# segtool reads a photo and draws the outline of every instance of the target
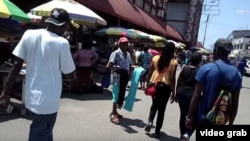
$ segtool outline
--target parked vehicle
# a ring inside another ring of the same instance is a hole
[[[244,75],[250,75],[250,60],[248,60],[245,67],[244,71]]]

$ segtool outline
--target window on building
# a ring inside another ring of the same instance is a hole
[[[156,9],[154,8],[151,9],[151,14],[155,16],[156,16]]]
[[[163,8],[163,5],[164,1],[162,0],[158,0],[158,6],[161,8]]]
[[[150,13],[150,5],[147,3],[145,3],[144,8],[145,11],[149,13]]]
[[[156,0],[152,0],[152,4],[156,6]]]
[[[164,15],[164,10],[160,9],[159,8],[157,15],[159,17],[163,17]]]
[[[135,0],[135,4],[139,7],[142,8],[143,6],[143,0]]]
[[[250,45],[246,45],[246,49],[249,50],[250,50]]]

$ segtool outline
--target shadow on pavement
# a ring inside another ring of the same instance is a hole
[[[128,133],[137,133],[139,132],[135,130],[134,131],[133,126],[136,127],[143,128],[147,125],[141,120],[137,119],[130,119],[122,117],[124,118],[120,119],[121,122],[120,125],[121,126],[125,128],[124,131],[126,131]]]
[[[153,132],[152,134],[150,133],[145,133],[148,137],[158,139],[156,140],[163,141],[180,141],[180,139],[176,137],[165,134],[167,133],[161,132],[160,133],[160,137],[158,138],[155,137]]]
[[[112,92],[108,89],[104,89],[103,93],[100,94],[90,93],[79,94],[71,93],[64,92],[61,97],[62,99],[66,98],[67,99],[71,99],[83,101],[88,100],[112,100]],[[135,102],[143,101],[141,99],[135,98]],[[127,97],[126,96],[124,100],[126,100]]]
[[[31,120],[32,118],[30,113],[28,113],[30,112],[26,110],[26,115],[22,116],[21,113],[21,104],[13,102],[11,102],[11,105],[15,106],[14,107],[13,111],[11,112],[13,113],[7,114],[1,114],[0,117],[0,123],[3,122],[4,122],[17,119],[19,118],[28,119],[26,120]]]
[[[112,92],[110,90],[106,89],[104,89],[103,93],[99,94],[89,93],[78,94],[71,92],[73,93],[68,93],[64,92],[61,97],[62,99],[66,98],[67,99],[71,99],[83,101],[86,100],[111,100],[112,98]]]
[[[250,87],[242,86],[242,88],[249,89],[250,89]]]

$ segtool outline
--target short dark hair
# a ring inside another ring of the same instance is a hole
[[[192,54],[190,58],[190,64],[193,65],[198,65],[201,61],[201,54],[197,52],[196,52]]]
[[[228,56],[228,55],[232,49],[233,47],[232,42],[226,39],[222,38],[221,38],[217,40],[214,45],[214,51],[216,54],[220,54],[224,56]]]
[[[143,50],[145,52],[147,52],[149,50],[149,46],[148,45],[144,45]]]

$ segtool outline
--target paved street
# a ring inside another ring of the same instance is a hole
[[[61,103],[56,124],[54,130],[54,140],[57,141],[150,141],[157,140],[148,135],[145,134],[144,128],[147,121],[148,114],[151,103],[150,97],[145,96],[143,92],[139,90],[136,97],[137,97],[133,112],[128,112],[124,110],[119,111],[125,116],[121,121],[121,125],[114,125],[109,120],[109,114],[111,111],[112,104],[110,91],[106,90],[104,94],[88,94],[78,95],[66,93],[62,95]],[[29,116],[21,117],[17,108],[12,115],[0,115],[0,141],[27,141],[30,123]],[[178,121],[179,119],[179,111],[178,104],[172,104],[168,103],[166,111],[164,124],[162,130],[163,135],[159,140],[166,141],[178,141],[179,135]],[[249,111],[250,103],[250,77],[243,77],[243,88],[241,92],[239,109],[235,124],[250,124],[249,115],[250,117],[250,109]],[[190,140],[195,141],[195,134]]]

